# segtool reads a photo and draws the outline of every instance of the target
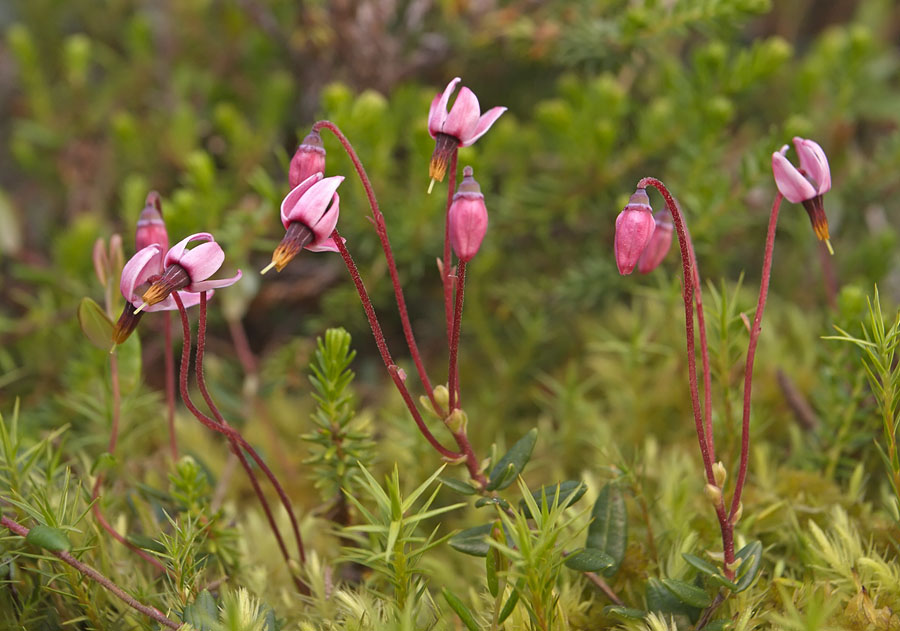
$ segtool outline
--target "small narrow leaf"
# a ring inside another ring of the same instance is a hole
[[[512,614],[519,599],[519,592],[515,588],[501,610],[498,619],[498,623],[501,624]]]
[[[451,547],[460,552],[474,556],[485,557],[490,547],[486,540],[492,529],[493,524],[486,524],[484,525],[475,527],[464,530],[451,537],[448,542]]]
[[[625,555],[627,544],[627,514],[623,494],[616,484],[608,483],[601,491],[592,510],[592,521],[588,529],[585,547],[601,550],[614,559],[615,564],[604,571],[604,575],[611,576],[617,571]]]
[[[566,558],[565,565],[571,569],[583,572],[596,572],[605,570],[617,564],[611,556],[599,549],[586,548],[570,555]]]
[[[558,488],[558,504],[561,506],[568,506],[574,504],[583,496],[586,491],[587,487],[580,481],[569,480],[552,485],[546,485],[531,493],[536,503],[540,506],[545,496],[548,506],[553,504]],[[528,518],[532,517],[527,504],[524,500],[520,500],[519,507],[521,511]]]
[[[537,438],[537,429],[533,429],[512,446],[508,452],[504,455],[492,470],[489,479],[487,490],[499,490],[508,487],[522,471],[531,457]],[[510,464],[515,472],[510,476],[509,468]]]
[[[710,605],[713,600],[703,589],[676,579],[663,579],[662,582],[664,586],[682,602],[690,606],[702,609]]]
[[[622,618],[630,620],[641,620],[647,616],[648,612],[643,610],[619,606],[608,606],[603,609],[604,614],[611,615],[615,615]]]
[[[31,528],[25,538],[26,543],[54,552],[69,551],[71,548],[71,544],[68,539],[66,533],[60,529],[40,524]]]
[[[446,600],[450,606],[470,631],[481,631],[473,615],[463,602],[455,595],[446,588],[442,588],[442,592]]]
[[[92,298],[84,297],[79,305],[77,313],[80,326],[85,335],[93,345],[108,352],[113,345],[113,333],[114,325],[103,309]]]
[[[138,534],[129,534],[126,538],[129,542],[138,547],[147,550],[160,553],[165,553],[166,549],[162,544],[153,538]]]
[[[646,585],[646,600],[647,606],[650,611],[668,614],[692,616],[697,613],[698,609],[682,601],[672,592],[658,579],[654,578],[650,578]]]
[[[761,566],[763,548],[760,541],[753,541],[745,546],[735,554],[735,559],[742,559],[742,563],[738,570],[735,592],[740,592],[750,587],[759,574]]]
[[[439,477],[438,480],[446,487],[458,493],[465,495],[471,495],[476,494],[477,491],[470,485],[460,480],[444,477]]]

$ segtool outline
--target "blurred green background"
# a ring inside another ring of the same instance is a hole
[[[37,436],[68,423],[68,452],[84,471],[106,446],[111,411],[107,353],[87,344],[75,316],[80,299],[104,297],[90,258],[95,240],[120,233],[131,256],[135,222],[148,190],[160,191],[171,242],[197,231],[212,231],[227,251],[226,271],[243,268],[245,279],[212,299],[208,379],[227,416],[242,424],[307,506],[319,501],[302,462],[309,450],[298,438],[312,427],[308,367],[317,334],[342,325],[354,335],[357,405],[375,429],[377,468],[397,461],[409,478],[422,480],[438,462],[389,386],[354,290],[338,255],[303,253],[280,274],[258,275],[283,233],[278,214],[291,153],[316,118],[332,119],[346,132],[368,170],[387,222],[416,333],[435,384],[447,379],[444,322],[435,257],[441,253],[446,183],[426,195],[432,141],[425,126],[430,100],[455,75],[477,93],[483,109],[502,104],[510,109],[480,141],[460,152],[460,165],[473,164],[491,215],[483,248],[469,266],[461,355],[462,394],[478,456],[506,446],[536,424],[542,431],[529,476],[543,480],[611,475],[633,465],[666,509],[666,525],[687,513],[707,541],[716,541],[709,512],[679,513],[689,501],[668,487],[698,468],[683,354],[684,336],[677,253],[650,276],[619,277],[612,252],[614,221],[640,176],[654,175],[666,181],[686,212],[704,278],[713,357],[716,436],[723,461],[736,463],[746,315],[752,317],[772,196],[771,154],[797,134],[818,141],[829,156],[834,189],[824,198],[836,256],[824,257],[801,206],[783,206],[754,388],[754,458],[745,503],[758,509],[777,495],[814,504],[835,500],[835,487],[817,477],[823,470],[842,486],[858,461],[867,462],[872,496],[883,487],[882,466],[871,444],[881,426],[851,346],[822,340],[835,323],[855,333],[875,282],[890,315],[900,292],[896,243],[900,176],[900,7],[893,0],[604,0],[563,2],[433,0],[304,2],[267,0],[8,0],[0,7],[0,412],[7,416],[19,400],[23,430]],[[156,314],[141,322],[140,339],[120,349],[123,380],[122,478],[160,484],[164,446],[162,330]],[[325,133],[328,175],[342,174],[340,229],[364,276],[397,360],[421,395],[405,348],[386,269],[360,186],[338,144]],[[227,450],[186,415],[178,417],[181,439],[206,467],[219,473]],[[779,545],[783,525],[760,518],[752,534]]]

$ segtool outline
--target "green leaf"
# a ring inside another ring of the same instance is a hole
[[[719,569],[711,563],[701,558],[691,554],[683,553],[682,556],[687,563],[705,575],[714,575],[719,573]]]
[[[605,615],[615,615],[622,618],[632,620],[641,620],[647,616],[648,612],[643,610],[619,606],[606,606],[603,611]]]
[[[477,500],[474,504],[475,508],[479,508],[490,505],[492,506],[496,505],[505,510],[509,509],[510,507],[509,503],[502,498],[496,497],[482,497]]]
[[[718,620],[712,621],[703,627],[704,631],[723,631],[731,621],[727,619],[720,619]]]
[[[464,530],[451,537],[448,542],[451,547],[460,552],[474,556],[485,557],[490,549],[490,547],[485,538],[490,535],[493,524],[486,524]]]
[[[741,592],[750,587],[760,573],[763,549],[760,541],[753,541],[745,546],[735,554],[735,559],[742,559],[742,563],[738,570],[735,593]]]
[[[624,558],[627,544],[627,514],[623,494],[616,484],[611,482],[605,485],[598,497],[592,510],[592,521],[588,529],[585,547],[601,550],[613,558],[615,564],[604,571],[604,575],[611,576],[615,574]]]
[[[710,605],[713,600],[703,589],[676,579],[663,579],[662,582],[664,586],[682,602],[690,606],[702,609]]]
[[[64,530],[40,524],[31,528],[24,540],[30,544],[52,552],[69,551],[72,547]]]
[[[91,469],[91,474],[94,475],[100,472],[104,472],[114,467],[116,463],[114,455],[108,452],[103,452],[94,463]]]
[[[586,491],[586,485],[579,481],[569,480],[552,485],[546,485],[537,490],[532,492],[532,496],[537,504],[540,505],[543,497],[546,497],[547,505],[551,506],[555,499],[558,490],[558,506],[568,506],[574,504],[583,496]],[[520,500],[519,507],[521,512],[528,518],[533,518],[527,504],[524,500]]]
[[[85,335],[93,345],[108,352],[113,347],[113,334],[114,324],[100,306],[92,298],[86,297],[81,300],[77,313],[80,326]]]
[[[499,580],[497,573],[502,561],[499,549],[494,548],[489,550],[486,556],[486,581],[489,591],[494,598],[498,597],[500,587]],[[499,520],[494,525],[491,531],[491,538],[502,540],[502,532]]]
[[[518,589],[514,589],[504,605],[498,617],[498,623],[501,624],[511,615],[519,599],[519,593]]]
[[[437,478],[443,485],[456,492],[465,495],[472,495],[477,493],[475,488],[463,481],[451,478],[443,477],[444,476]]]
[[[446,588],[442,588],[442,592],[446,600],[451,607],[470,631],[481,631],[473,615],[463,602],[455,595]]]
[[[698,609],[682,601],[673,593],[659,580],[655,578],[650,578],[647,583],[646,588],[646,600],[648,609],[655,612],[692,617],[698,613]]]
[[[599,549],[587,548],[576,552],[568,556],[565,561],[565,565],[571,569],[578,571],[585,572],[591,571],[593,572],[602,571],[616,565],[616,561],[608,554]]]
[[[150,537],[138,534],[129,534],[126,538],[129,542],[138,547],[147,550],[160,553],[165,553],[166,549],[160,542]]]
[[[517,442],[510,449],[500,460],[490,473],[489,482],[486,488],[490,491],[503,489],[510,485],[521,472],[531,457],[537,438],[537,428],[531,430]]]
[[[219,628],[218,619],[218,609],[214,598],[207,590],[203,590],[197,597],[195,601],[186,606],[182,615],[182,621],[197,629],[197,631],[215,631]]]

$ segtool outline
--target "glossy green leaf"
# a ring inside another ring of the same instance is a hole
[[[487,490],[499,490],[508,487],[522,471],[531,457],[537,438],[537,429],[532,429],[511,447],[509,451],[500,459],[490,474]]]
[[[604,575],[611,576],[617,571],[625,555],[627,544],[627,514],[623,494],[616,484],[611,482],[605,485],[601,491],[592,509],[592,521],[588,529],[585,547],[601,550],[614,559],[615,564],[604,571]]]
[[[514,589],[504,605],[498,617],[498,623],[501,624],[512,614],[519,599],[519,594],[518,589]]]
[[[682,601],[672,592],[658,579],[654,578],[650,578],[646,585],[646,600],[648,609],[655,612],[692,617],[698,613],[699,609]]]
[[[599,549],[587,548],[576,552],[568,556],[565,561],[565,565],[571,569],[583,572],[597,572],[605,570],[615,565],[616,561],[611,556]]]
[[[682,556],[687,563],[705,575],[713,575],[719,573],[719,569],[711,563],[701,558],[691,554],[683,553]]]
[[[182,617],[183,622],[190,625],[199,631],[215,631],[219,628],[218,617],[218,610],[216,602],[212,595],[207,590],[203,590],[197,597],[194,602],[187,605],[184,610]]]
[[[477,500],[474,505],[477,508],[479,508],[490,505],[495,505],[505,510],[509,509],[510,507],[509,503],[502,498],[496,497],[482,497]]]
[[[25,538],[25,541],[30,544],[52,552],[69,551],[72,547],[64,530],[40,524],[31,528]]]
[[[490,534],[493,524],[486,524],[461,531],[448,540],[449,545],[457,551],[474,556],[485,557],[490,547],[486,539]]]
[[[735,554],[735,559],[742,559],[741,565],[738,570],[735,593],[740,592],[750,587],[758,576],[760,571],[763,551],[762,545],[760,541],[753,541],[745,546]]]
[[[531,493],[536,503],[540,506],[544,496],[548,506],[552,505],[558,491],[558,504],[561,506],[568,506],[574,504],[583,496],[586,491],[586,485],[580,481],[568,480],[556,484],[543,486],[539,489]],[[529,518],[532,517],[527,504],[524,500],[520,500],[519,505],[520,510]]]
[[[605,615],[614,615],[625,619],[634,620],[642,620],[649,613],[646,611],[638,609],[619,606],[608,606],[603,609]]]
[[[113,334],[114,324],[100,306],[92,298],[86,297],[80,301],[77,313],[80,326],[84,334],[93,345],[103,350],[109,351],[113,345]]]
[[[450,606],[470,631],[481,631],[472,613],[460,599],[446,588],[442,588],[442,594]]]
[[[437,479],[446,487],[458,493],[465,495],[473,495],[477,493],[475,488],[463,481],[452,478],[440,477]]]
[[[663,579],[662,582],[664,586],[682,602],[690,606],[702,609],[710,605],[712,600],[705,590],[682,581],[674,579]]]

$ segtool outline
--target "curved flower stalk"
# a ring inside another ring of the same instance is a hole
[[[484,135],[488,130],[508,108],[500,106],[492,108],[482,115],[477,97],[470,89],[464,86],[460,90],[452,107],[448,110],[449,99],[462,79],[456,77],[446,86],[445,90],[434,97],[429,110],[428,123],[429,134],[435,139],[436,145],[430,162],[429,173],[431,180],[429,193],[435,180],[443,181],[452,155],[458,148],[471,145]]]

